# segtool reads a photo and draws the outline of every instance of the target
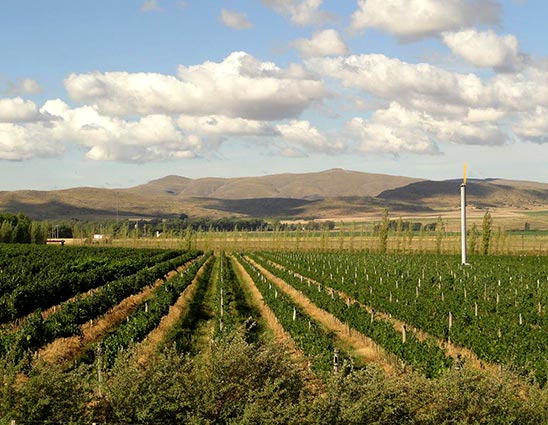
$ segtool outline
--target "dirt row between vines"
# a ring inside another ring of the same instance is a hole
[[[164,278],[160,278],[155,281],[153,285],[149,285],[139,293],[127,297],[101,317],[87,322],[80,327],[82,335],[56,339],[38,351],[38,357],[47,361],[54,363],[66,363],[75,359],[90,344],[98,340],[107,333],[107,331],[121,323],[126,317],[134,312],[138,306],[147,301],[158,287],[176,276],[195,260],[192,260],[172,271],[166,274]]]
[[[42,320],[46,320],[49,316],[57,312],[57,310],[61,309],[64,304],[70,303],[78,299],[84,299],[92,295],[96,292],[100,291],[104,286],[110,282],[106,282],[105,284],[94,288],[92,288],[85,292],[76,295],[59,303],[41,311]],[[20,327],[30,317],[35,313],[31,313],[16,320],[8,327],[4,327],[2,330],[3,332],[10,333],[17,331]],[[182,267],[186,267],[191,264],[193,260],[188,260]]]
[[[196,274],[190,285],[183,291],[175,303],[169,309],[168,313],[163,316],[158,326],[150,332],[144,340],[138,345],[138,360],[139,364],[144,365],[152,355],[160,342],[163,341],[166,334],[177,322],[182,317],[188,313],[189,307],[189,303],[193,298],[197,288],[199,279],[204,273],[206,267],[209,262],[214,260],[211,256],[201,267]]]
[[[335,333],[337,339],[344,345],[352,347],[353,351],[350,354],[357,358],[361,359],[367,363],[375,364],[382,368],[387,374],[392,375],[395,373],[393,363],[390,359],[390,355],[381,347],[372,340],[361,333],[343,323],[330,313],[318,307],[305,296],[283,280],[274,275],[247,256],[246,259],[281,290],[285,293],[309,315],[310,317],[319,322],[326,328]]]
[[[466,360],[466,364],[478,370],[487,370],[491,372],[495,372],[499,369],[496,366],[481,360],[477,356],[472,350],[435,337],[424,331],[408,323],[395,318],[390,314],[373,308],[360,302],[346,293],[342,291],[337,290],[303,275],[288,269],[282,265],[273,261],[264,259],[277,268],[293,274],[298,277],[319,287],[330,294],[334,293],[340,298],[349,303],[356,303],[369,314],[373,313],[375,317],[393,325],[394,329],[399,332],[403,332],[403,325],[409,333],[411,329],[419,340],[423,341],[429,338],[435,341],[439,347],[445,350],[448,355],[455,359],[460,356]]]
[[[301,368],[303,376],[312,388],[316,389],[322,386],[311,370],[311,366],[309,361],[302,351],[298,348],[291,336],[283,327],[272,310],[268,306],[264,301],[262,296],[251,277],[240,263],[235,257],[230,257],[238,279],[244,288],[244,291],[250,294],[252,298],[251,301],[258,310],[266,325],[273,333],[274,338],[286,351],[290,356]]]

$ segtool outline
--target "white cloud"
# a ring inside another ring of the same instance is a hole
[[[500,36],[491,30],[479,32],[474,29],[468,29],[457,32],[447,32],[443,34],[443,39],[446,45],[456,54],[475,66],[482,67],[489,67],[498,71],[509,72],[513,72],[522,69],[527,59],[525,55],[519,51],[519,43],[516,37],[512,35]]]
[[[86,106],[73,109],[60,100],[46,102],[43,109],[52,115],[61,118],[60,122],[56,122],[54,137],[60,140],[81,145],[88,148],[87,157],[94,160],[114,160],[124,162],[148,162],[152,161],[194,157],[202,148],[201,139],[195,135],[188,134],[176,124],[176,120],[169,116],[163,115],[148,115],[134,121],[101,115],[96,107]]]
[[[180,127],[187,131],[205,136],[244,136],[248,135],[252,136],[275,135],[278,133],[269,122],[254,120],[248,120],[240,118],[230,118],[222,115],[200,116],[201,117],[183,115],[178,118],[177,122]]]
[[[17,161],[40,157],[43,158],[60,156],[64,151],[64,145],[58,140],[52,137],[51,130],[48,126],[43,123],[28,123],[23,125],[8,123],[0,123],[0,160]]]
[[[141,6],[141,11],[144,12],[148,12],[159,11],[160,9],[159,5],[158,4],[158,0],[144,0]]]
[[[235,11],[231,11],[223,8],[221,11],[221,21],[227,26],[231,28],[238,29],[249,29],[254,26],[249,21],[246,13],[239,13]]]
[[[301,56],[307,58],[330,55],[346,55],[349,51],[348,47],[338,32],[332,28],[314,33],[311,39],[299,39],[293,42],[293,46],[300,52]]]
[[[25,79],[21,79],[14,83],[12,82],[8,83],[9,87],[7,93],[11,95],[32,95],[37,94],[43,92],[43,89],[39,83],[35,80],[27,78],[23,78]]]
[[[519,120],[514,124],[513,129],[517,136],[523,140],[539,143],[548,143],[548,107],[542,106],[537,106],[533,111],[519,115]]]
[[[358,10],[352,15],[351,26],[352,30],[359,30],[367,28],[375,28],[402,37],[418,38],[438,35],[444,31],[458,30],[462,28],[479,24],[495,24],[499,22],[501,13],[501,7],[498,1],[494,0],[358,0]]]
[[[466,108],[470,106],[479,107],[489,106],[491,99],[490,95],[480,78],[473,74],[460,74],[447,71],[425,63],[411,64],[379,54],[353,55],[348,57],[326,58],[314,58],[306,61],[307,67],[323,75],[340,80],[344,86],[359,89],[377,97],[389,100],[395,100],[408,106],[435,114],[459,114],[466,113]]]
[[[289,16],[292,23],[301,26],[325,23],[333,19],[332,15],[324,11],[320,10],[323,0],[261,0],[263,4],[271,8],[278,13],[287,16]]]
[[[70,97],[76,101],[97,104],[102,113],[117,115],[181,114],[198,115],[222,115],[247,119],[272,120],[296,117],[304,110],[313,104],[322,100],[325,95],[324,83],[312,77],[300,65],[292,65],[285,69],[280,68],[271,62],[262,62],[243,52],[235,52],[219,63],[209,61],[195,66],[179,66],[178,77],[154,73],[138,73],[116,72],[81,74],[71,74],[64,82]]]
[[[283,141],[287,142],[286,152],[297,152],[306,153],[317,152],[332,153],[344,150],[345,146],[338,140],[331,140],[322,133],[308,121],[300,120],[291,120],[290,122],[277,125],[276,127],[280,134]]]
[[[392,102],[386,110],[377,110],[369,120],[357,117],[349,121],[346,126],[346,136],[354,141],[356,150],[363,153],[392,153],[409,152],[423,154],[434,154],[439,151],[438,142],[445,142],[464,144],[491,145],[500,145],[508,142],[508,135],[495,124],[467,122],[459,120],[443,119],[436,119],[429,114],[406,108],[396,102]]]
[[[0,98],[0,122],[11,123],[37,121],[43,119],[35,103],[31,101],[25,100],[19,97],[14,98]]]

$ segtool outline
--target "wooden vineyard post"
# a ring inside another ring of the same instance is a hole
[[[220,311],[219,326],[219,330],[222,331],[223,331],[223,326],[224,306],[223,289],[221,286],[220,291]]]
[[[406,325],[404,324],[402,327],[402,343],[404,344],[406,343],[407,335]]]
[[[453,323],[453,317],[451,312],[449,312],[448,315],[448,339],[449,343],[451,341],[450,336],[451,330]]]
[[[333,360],[333,366],[334,374],[338,374],[339,370],[339,352],[338,348],[336,348],[334,349]]]
[[[97,367],[98,387],[98,397],[102,397],[103,374],[102,368],[103,354],[103,352],[101,344],[100,341],[97,347],[96,357],[97,361]]]

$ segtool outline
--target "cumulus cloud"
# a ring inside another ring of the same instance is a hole
[[[111,160],[139,163],[153,161],[195,157],[202,147],[201,140],[197,136],[185,133],[177,124],[174,118],[164,115],[148,115],[134,121],[102,115],[95,106],[85,106],[72,109],[66,104],[59,100],[45,102],[43,109],[59,119],[55,124],[54,135],[57,139],[81,145],[88,148],[87,157],[94,160]]]
[[[214,114],[247,119],[272,120],[296,117],[304,110],[313,104],[322,100],[325,95],[324,83],[314,78],[299,65],[293,65],[283,69],[270,62],[262,62],[243,52],[235,52],[219,63],[209,61],[195,66],[179,66],[178,77],[154,73],[138,73],[116,72],[81,74],[71,74],[65,81],[65,86],[71,98],[77,101],[96,104],[103,113],[121,116],[129,115],[168,114],[209,115]]]
[[[178,125],[187,131],[206,136],[244,136],[248,135],[253,136],[261,136],[274,135],[278,134],[273,125],[268,122],[253,120],[248,120],[240,118],[231,118],[219,115],[203,116],[198,117],[192,116],[181,115],[177,120]]]
[[[316,128],[308,121],[302,120],[291,120],[290,122],[277,125],[276,127],[284,141],[288,143],[284,151],[287,153],[291,152],[303,154],[313,152],[333,153],[344,150],[345,146],[340,141],[335,139],[331,140]],[[292,155],[283,154],[287,157]]]
[[[0,122],[7,123],[27,122],[34,121],[40,121],[43,117],[39,111],[35,103],[31,101],[25,100],[19,97],[14,98],[0,98]]]
[[[538,106],[532,111],[527,113],[523,113],[518,116],[519,117],[518,121],[514,124],[513,129],[516,134],[520,139],[537,143],[548,143],[548,107],[544,106]]]
[[[320,10],[323,0],[261,0],[263,4],[271,8],[278,13],[285,16],[289,16],[292,23],[301,26],[325,23],[333,19],[332,15],[324,11]]]
[[[227,26],[231,28],[238,29],[249,29],[254,26],[249,21],[246,13],[239,13],[235,11],[231,11],[223,8],[221,11],[221,21]]]
[[[30,123],[25,125],[21,125],[9,123],[0,123],[0,160],[17,161],[35,158],[43,158],[60,156],[64,151],[65,147],[63,143],[53,137],[49,128],[42,123]]]
[[[306,61],[307,66],[323,75],[340,80],[344,86],[359,89],[379,98],[390,100],[397,100],[401,103],[414,108],[427,111],[432,113],[459,114],[465,114],[469,106],[480,107],[489,106],[491,101],[490,94],[479,77],[473,74],[460,74],[447,71],[425,63],[411,64],[379,54],[353,55],[348,57],[326,58],[314,58]]]
[[[367,28],[375,28],[395,35],[402,38],[419,38],[438,35],[444,31],[458,30],[465,27],[473,26],[477,24],[495,24],[499,22],[501,13],[501,6],[499,2],[494,0],[358,0],[358,8],[352,16],[350,29],[359,30]]]
[[[396,102],[392,102],[388,108],[383,110],[377,110],[370,119],[366,119],[358,117],[352,119],[346,124],[345,135],[354,142],[356,150],[363,153],[391,153],[410,152],[420,154],[435,154],[439,152],[438,142],[448,142],[461,144],[500,145],[506,143],[509,136],[495,124],[468,122],[459,120],[443,119],[437,119],[427,113],[406,108]]]
[[[299,39],[293,42],[293,46],[300,52],[301,56],[307,58],[331,55],[338,55],[342,56],[346,55],[349,51],[348,47],[338,32],[332,28],[314,33],[311,39]]]
[[[526,55],[520,52],[519,47],[519,43],[516,37],[512,35],[499,36],[495,32],[491,30],[480,32],[474,29],[468,29],[457,32],[447,32],[443,34],[443,41],[453,52],[475,66],[492,68],[497,71],[508,72],[514,72],[522,69],[527,59]]]
[[[12,82],[8,83],[8,88],[7,93],[10,95],[32,95],[37,94],[43,92],[43,89],[39,83],[35,80],[27,78],[23,78],[25,79],[21,79],[14,83]]]
[[[160,9],[159,5],[157,0],[144,0],[141,6],[141,11],[144,12],[148,12],[159,11]]]

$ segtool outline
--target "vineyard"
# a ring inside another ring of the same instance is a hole
[[[547,330],[548,264],[544,257],[481,256],[464,268],[454,255],[302,251],[262,251],[234,253],[130,248],[0,245],[0,421],[43,421],[85,423],[167,423],[290,422],[298,417],[304,423],[441,423],[474,416],[480,424],[498,422],[504,414],[509,423],[541,423],[548,415],[548,334]],[[48,404],[35,402],[40,397],[48,397]]]

